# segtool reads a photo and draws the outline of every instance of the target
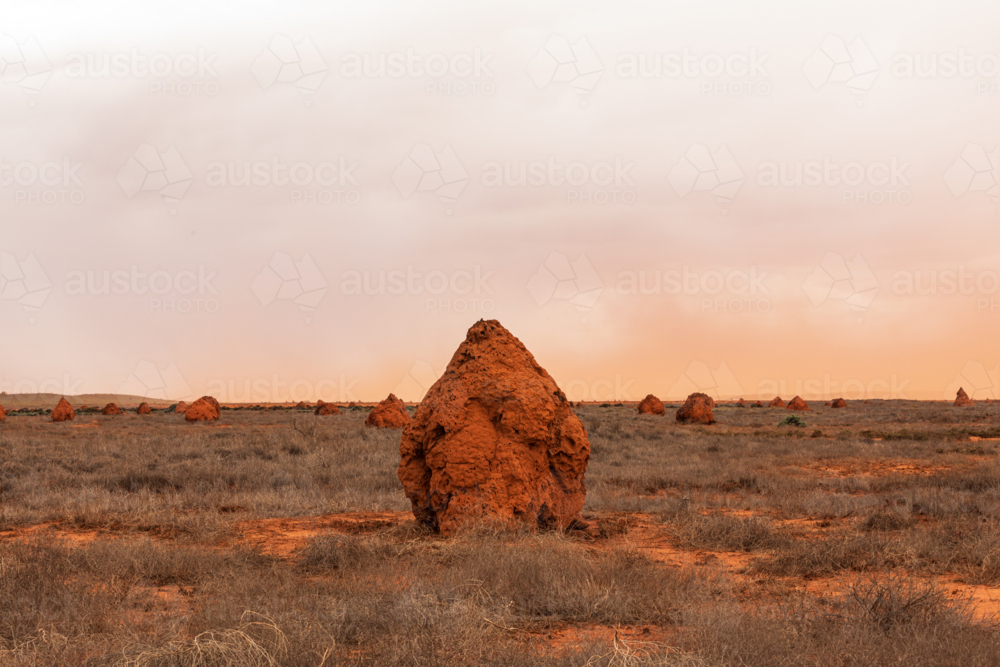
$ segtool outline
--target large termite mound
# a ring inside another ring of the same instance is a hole
[[[417,520],[449,536],[461,527],[482,522],[564,529],[576,523],[585,500],[585,475],[591,451],[586,431],[561,390],[520,341],[495,320],[481,320],[472,326],[442,375],[427,392],[401,438],[398,474]]]

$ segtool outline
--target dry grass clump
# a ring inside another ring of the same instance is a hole
[[[718,608],[703,611],[691,619],[693,640],[699,646],[698,654],[713,665],[745,665],[749,667],[770,667],[783,664],[822,667],[833,665],[853,667],[916,665],[923,667],[985,667],[996,663],[996,656],[1000,654],[1000,634],[992,623],[974,620],[967,599],[956,599],[931,584],[900,575],[889,574],[858,579],[850,585],[847,595],[840,599],[794,599],[777,607],[751,611]]]
[[[768,519],[756,516],[741,517],[724,514],[713,514],[705,515],[688,512],[678,514],[676,522],[670,532],[680,544],[694,548],[721,551],[738,551],[749,552],[781,548],[789,542],[788,538],[781,535],[774,529]]]
[[[252,620],[257,616],[248,612],[238,627],[217,631],[206,631],[189,640],[173,641],[159,647],[130,647],[127,654],[113,664],[117,667],[277,667],[283,663],[282,659],[288,652],[288,642],[281,630],[269,619]]]
[[[888,537],[875,533],[830,537],[825,539],[799,539],[792,541],[784,548],[769,557],[756,559],[751,565],[752,570],[760,573],[778,576],[791,576],[807,578],[829,575],[844,571],[866,572],[903,565],[902,558],[897,556]]]

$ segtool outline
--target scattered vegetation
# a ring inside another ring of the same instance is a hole
[[[98,428],[50,423],[44,415],[18,412],[0,428],[0,665],[24,666],[367,665],[623,666],[920,665],[995,665],[1000,654],[1000,629],[962,594],[940,584],[1000,586],[1000,461],[992,434],[998,417],[984,405],[963,410],[906,402],[809,413],[815,436],[758,423],[757,412],[717,405],[713,427],[686,427],[668,419],[639,419],[630,406],[577,407],[593,444],[585,516],[597,523],[593,536],[470,531],[444,541],[412,523],[323,532],[280,554],[245,538],[246,522],[362,511],[407,511],[396,475],[399,432],[364,428],[365,409],[322,420],[298,410],[226,410],[220,425],[186,425],[181,415],[94,417]],[[38,525],[47,522],[80,538],[62,542]],[[662,562],[661,550],[689,558]],[[720,564],[736,552],[739,568]]]

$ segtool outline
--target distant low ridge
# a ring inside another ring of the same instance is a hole
[[[133,407],[145,402],[153,408],[159,408],[166,407],[176,402],[172,400],[117,394],[83,394],[79,395],[65,395],[66,399],[75,409],[85,405],[92,407],[101,407],[109,403],[114,403],[121,407],[127,406]],[[0,393],[0,405],[5,409],[36,408],[53,409],[64,395],[49,393]]]

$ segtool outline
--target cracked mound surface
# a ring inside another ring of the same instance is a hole
[[[521,523],[534,527],[566,528],[578,520],[587,493],[584,478],[590,455],[590,446],[586,431],[561,390],[520,341],[495,320],[481,320],[471,327],[443,374],[424,396],[414,417],[402,434],[398,474],[417,520],[449,536],[462,526],[480,522]]]

